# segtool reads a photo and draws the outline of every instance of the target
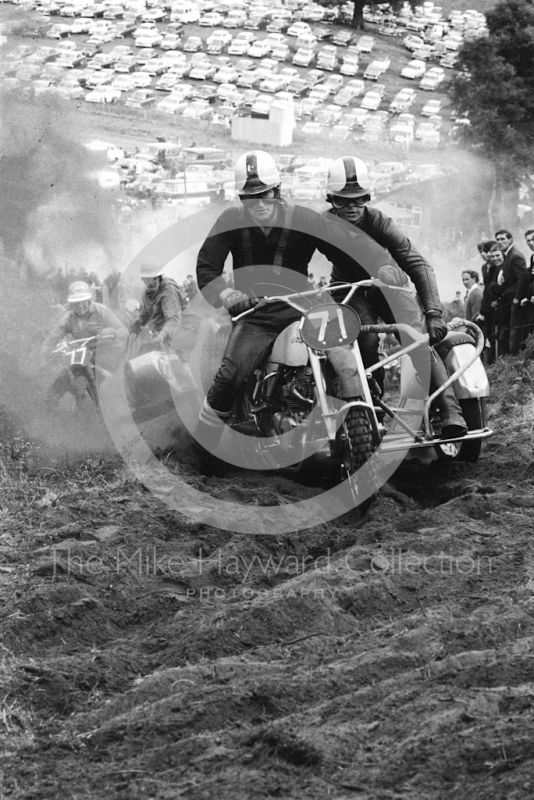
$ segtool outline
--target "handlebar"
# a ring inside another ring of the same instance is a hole
[[[337,283],[331,284],[315,289],[284,295],[259,298],[266,303],[284,302],[291,307],[300,312],[305,312],[306,309],[294,302],[293,298],[306,298],[312,296],[317,296],[324,292],[329,292],[350,289],[341,304],[347,304],[357,290],[361,288],[367,288],[375,285],[377,281],[373,278],[352,283]],[[256,306],[232,318],[233,323],[256,311]]]
[[[77,348],[85,347],[90,341],[101,341],[109,339],[115,339],[115,336],[110,334],[102,335],[98,334],[93,336],[83,338],[75,340],[64,341],[56,345],[56,347],[52,352],[52,354],[56,354],[63,353],[70,348],[74,347]]]

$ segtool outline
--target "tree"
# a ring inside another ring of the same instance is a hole
[[[489,35],[464,43],[459,54],[459,71],[451,86],[451,97],[459,115],[467,117],[470,123],[461,131],[461,140],[493,162],[495,170],[494,190],[489,210],[490,222],[494,202],[499,200],[502,208],[504,191],[518,187],[534,170],[534,0],[503,0],[486,14]]]
[[[383,0],[353,0],[353,12],[350,24],[352,28],[357,28],[363,30],[365,29],[364,8],[381,8],[386,11],[397,12],[401,10],[406,4],[405,0],[392,0],[388,3],[383,2]],[[347,5],[346,0],[339,0],[336,2],[331,2],[331,0],[327,0],[321,5]],[[413,7],[420,4],[423,0],[410,0],[407,4]]]

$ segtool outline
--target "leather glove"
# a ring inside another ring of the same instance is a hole
[[[140,321],[139,320],[135,320],[130,324],[129,331],[129,332],[136,335],[140,333],[142,327],[143,327]]]
[[[114,328],[110,327],[105,327],[107,328],[103,328],[101,332],[101,336],[111,336],[115,339],[116,333],[116,332]]]
[[[447,325],[442,318],[440,312],[435,312],[427,312],[426,317],[426,326],[429,337],[429,344],[432,346],[440,342],[448,333]]]
[[[243,292],[236,290],[224,299],[224,307],[229,313],[231,317],[235,317],[256,306],[259,302],[259,298],[250,298]]]

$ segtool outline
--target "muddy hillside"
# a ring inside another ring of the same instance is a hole
[[[234,534],[188,521],[130,475],[105,441],[80,443],[79,452],[53,451],[25,432],[11,412],[3,415],[0,457],[0,573],[2,640],[0,728],[2,797],[19,799],[104,798],[119,800],[184,798],[248,800],[252,797],[363,799],[530,798],[534,792],[532,655],[534,651],[534,465],[532,450],[534,368],[529,361],[515,360],[491,368],[490,424],[495,431],[477,464],[405,462],[364,515],[355,510],[321,527],[279,536]],[[224,478],[206,477],[192,464],[181,468],[188,481],[201,491],[255,507],[290,503],[318,493],[313,481],[236,472]]]

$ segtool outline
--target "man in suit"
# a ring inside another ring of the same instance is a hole
[[[465,302],[465,319],[475,322],[480,312],[483,290],[479,283],[479,274],[474,270],[464,270],[462,273],[462,281],[466,289]]]
[[[531,253],[528,269],[529,275],[529,285],[526,297],[520,302],[523,308],[524,318],[523,320],[524,324],[523,338],[526,339],[530,334],[534,333],[534,252]],[[530,250],[534,251],[534,229],[530,229],[525,232],[526,242]]]
[[[502,270],[498,277],[498,285],[496,291],[497,298],[499,302],[499,354],[516,356],[519,352],[522,343],[523,333],[523,309],[520,302],[528,295],[529,276],[524,256],[513,243],[513,237],[509,231],[503,229],[496,232],[495,238],[504,256],[504,262]]]

